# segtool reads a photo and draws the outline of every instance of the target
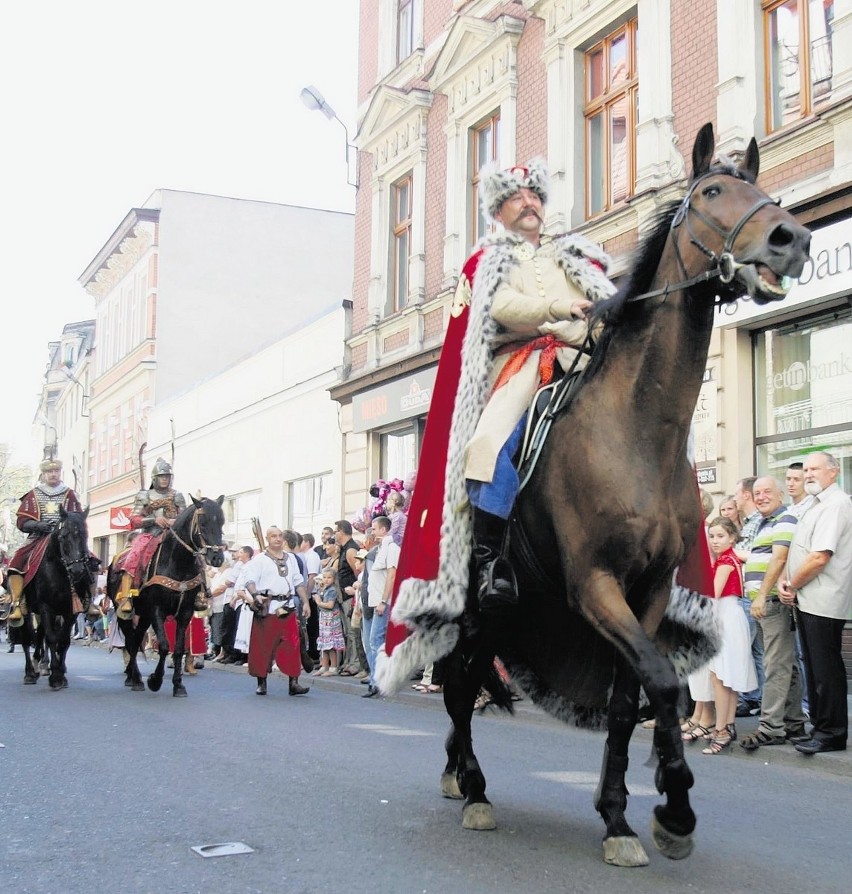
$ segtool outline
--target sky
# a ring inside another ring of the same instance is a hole
[[[3,291],[0,396],[0,442],[11,445],[13,462],[29,462],[30,435],[48,359],[48,342],[58,340],[66,323],[95,318],[94,302],[76,281],[132,207],[140,207],[156,189],[164,188],[352,212],[355,190],[347,184],[346,133],[339,122],[307,109],[298,97],[303,86],[316,85],[353,137],[356,129],[357,0],[148,0],[142,5],[111,0],[46,0],[4,4],[0,17],[0,81],[3,85],[3,161],[0,165],[0,271]]]

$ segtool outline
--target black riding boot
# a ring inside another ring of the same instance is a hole
[[[267,695],[267,677],[257,677],[258,684],[256,690],[256,694],[261,695]]]
[[[474,540],[472,554],[478,581],[478,597],[481,611],[499,611],[515,607],[518,602],[517,588],[514,573],[507,559],[502,554],[507,521],[477,508],[473,507],[472,511],[473,533]]]

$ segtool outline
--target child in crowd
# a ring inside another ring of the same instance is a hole
[[[719,516],[711,521],[708,530],[709,545],[713,556],[715,603],[721,636],[720,650],[709,663],[710,677],[714,692],[716,724],[708,746],[702,750],[704,754],[717,755],[729,747],[736,738],[735,717],[738,692],[748,692],[757,687],[757,676],[751,652],[749,627],[740,604],[743,591],[741,563],[732,548],[740,535],[736,526],[729,518]]]
[[[319,628],[317,647],[321,654],[321,665],[317,675],[335,675],[340,673],[338,663],[339,655],[345,648],[345,643],[341,618],[339,597],[337,587],[337,572],[327,567],[322,573],[320,590],[314,599],[319,610]]]
[[[719,510],[719,516],[729,519],[734,525],[739,533],[742,526],[743,520],[737,507],[735,498],[732,495],[727,497],[720,503]]]

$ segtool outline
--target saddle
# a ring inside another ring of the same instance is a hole
[[[555,380],[539,389],[534,396],[528,411],[524,437],[521,448],[517,456],[517,465],[520,482],[519,491],[525,487],[533,473],[554,420],[560,414],[567,410],[579,389],[583,371],[573,366],[562,378]]]

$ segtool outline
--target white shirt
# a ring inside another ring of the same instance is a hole
[[[797,525],[790,548],[787,566],[789,579],[793,579],[808,553],[830,551],[832,555],[827,563],[816,577],[798,590],[797,601],[799,608],[808,614],[837,619],[852,620],[852,503],[849,496],[835,483],[814,498]]]
[[[370,570],[368,580],[368,606],[374,608],[383,600],[387,577],[388,569],[397,567],[401,548],[393,541],[393,536],[389,533],[382,540],[376,555],[375,560]]]
[[[278,596],[285,597],[296,594],[296,587],[304,584],[304,578],[299,570],[295,557],[292,553],[284,553],[287,571],[286,576],[280,575],[275,561],[265,554],[259,552],[243,567],[234,587],[236,591],[247,589],[248,583],[254,583],[258,593],[265,592]],[[269,606],[270,611],[274,611],[284,600],[278,600],[272,599]]]

